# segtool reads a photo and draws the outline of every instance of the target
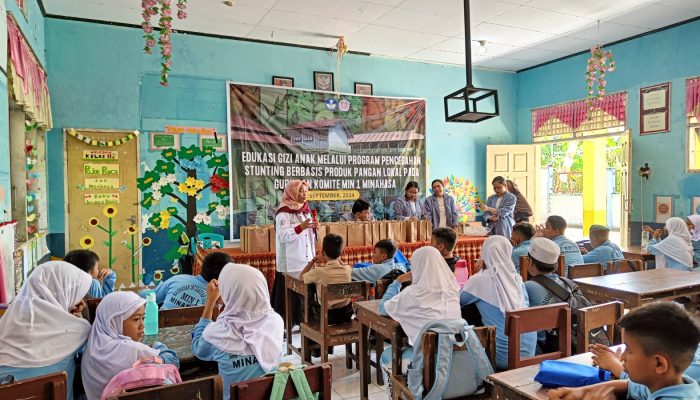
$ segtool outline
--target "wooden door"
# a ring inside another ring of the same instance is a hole
[[[136,186],[137,175],[139,170],[138,159],[138,138],[133,132],[113,131],[67,130],[65,134],[66,176],[67,251],[72,249],[89,248],[100,256],[100,268],[112,268],[117,274],[116,288],[138,286],[140,271],[138,256],[133,258],[130,246],[134,244],[135,252],[139,247],[140,242],[139,215],[139,192]]]
[[[491,181],[497,176],[502,176],[507,179],[511,180],[517,184],[519,189],[528,201],[532,209],[534,214],[530,221],[536,223],[539,221],[538,210],[538,195],[537,188],[539,173],[539,156],[535,145],[487,145],[486,183],[485,197],[492,194]]]
[[[621,202],[620,225],[620,245],[627,248],[630,244],[630,219],[632,207],[631,200],[631,183],[630,170],[632,149],[631,148],[630,131],[626,130],[621,136],[619,141],[619,145],[622,151],[621,180]]]

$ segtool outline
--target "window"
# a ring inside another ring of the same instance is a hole
[[[687,172],[700,172],[700,123],[696,117],[689,116],[687,119],[688,145],[687,164]]]
[[[296,142],[301,142],[302,140],[302,135],[299,133],[294,133],[293,136],[293,141]]]
[[[314,141],[314,135],[313,131],[304,131],[304,141],[309,142]]]

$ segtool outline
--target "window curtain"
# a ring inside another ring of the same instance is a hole
[[[46,73],[35,57],[11,14],[7,13],[8,49],[9,55],[8,70],[9,90],[17,104],[21,107],[31,122],[37,123],[39,128],[46,130],[52,128],[51,106]]]
[[[691,117],[693,116],[700,120],[700,76],[695,78],[687,79],[686,82],[686,111],[688,116]]]
[[[596,123],[595,119],[601,119],[605,117],[600,113],[594,113],[590,116],[594,121],[588,121],[588,116],[589,106],[586,100],[580,100],[572,102],[542,108],[533,110],[532,115],[532,133],[534,137],[546,136],[548,132],[539,132],[542,127],[553,119],[566,125],[571,128],[572,133],[577,129],[585,122],[591,122]],[[620,125],[624,125],[626,120],[626,92],[622,92],[603,96],[605,97],[593,100],[593,110],[600,110],[616,119]]]

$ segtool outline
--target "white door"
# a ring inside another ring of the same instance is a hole
[[[534,214],[530,221],[535,223],[539,222],[537,190],[539,171],[539,155],[536,145],[487,145],[486,183],[487,187],[484,194],[486,198],[492,193],[491,182],[496,176],[502,176],[516,183],[520,191],[527,199],[532,209]]]
[[[628,129],[620,136],[619,145],[622,151],[621,180],[621,202],[620,225],[620,244],[622,248],[630,246],[630,226],[631,202],[631,183],[630,170],[632,149],[631,148],[630,132]]]

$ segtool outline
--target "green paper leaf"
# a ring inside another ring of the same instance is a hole
[[[179,240],[180,236],[184,231],[185,233],[185,226],[181,224],[177,224],[169,229],[167,233],[167,236],[171,241],[176,242]]]
[[[179,247],[181,246],[178,245],[171,247],[169,251],[164,255],[164,257],[167,261],[172,262],[180,258]]]
[[[154,183],[160,179],[159,173],[155,171],[146,171],[143,177],[137,179],[137,186],[141,191],[145,191],[145,190],[150,188]]]
[[[143,194],[143,200],[139,203],[146,209],[150,209],[153,205],[154,200],[151,192],[147,192]]]
[[[108,247],[110,246],[110,242],[108,241],[104,241],[103,244]]]

